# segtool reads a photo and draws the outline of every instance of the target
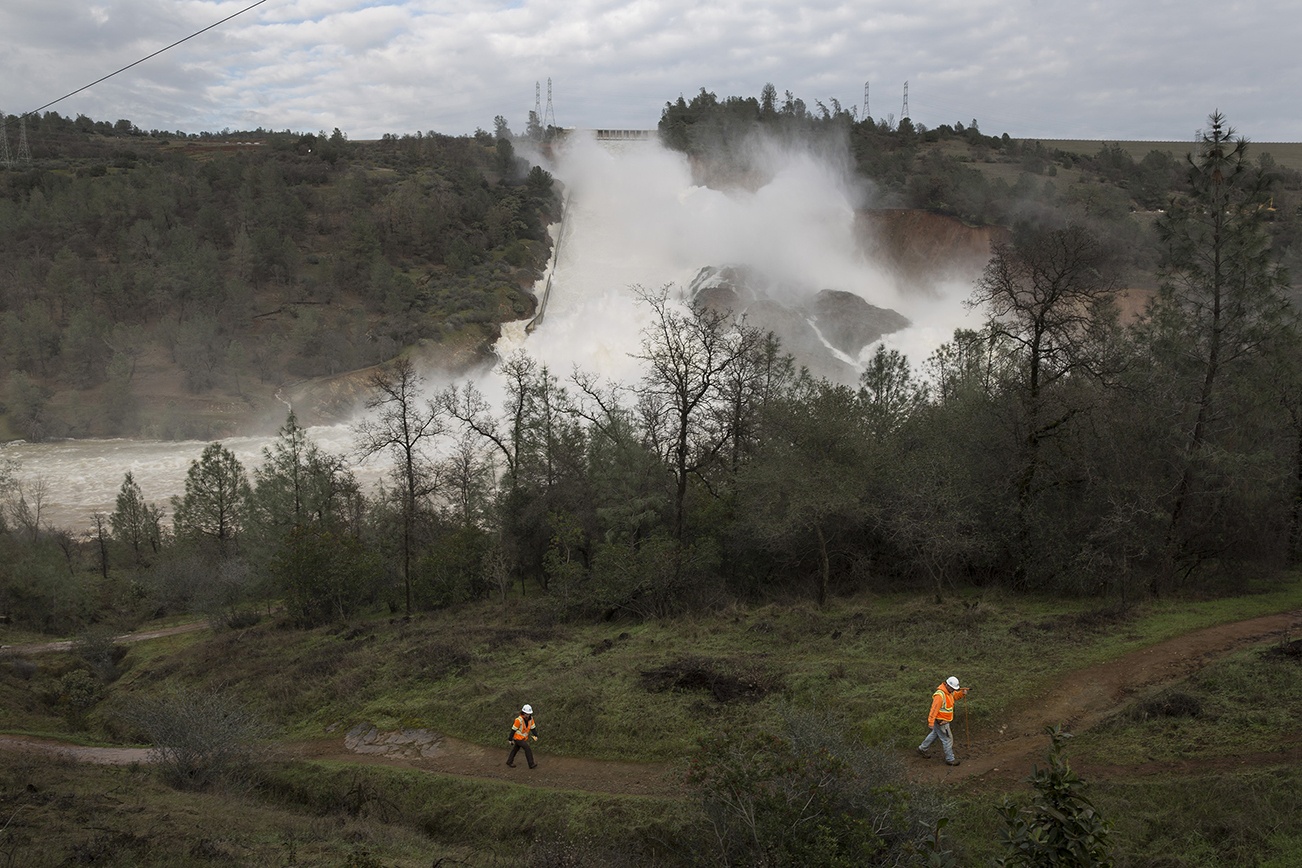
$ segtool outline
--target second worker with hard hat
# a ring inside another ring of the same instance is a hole
[[[917,749],[918,753],[924,757],[929,757],[928,749],[937,739],[941,743],[946,763],[951,766],[957,766],[961,762],[954,756],[953,741],[950,726],[953,719],[955,701],[966,696],[968,689],[960,687],[960,680],[955,676],[950,676],[934,690],[928,720],[929,733]]]

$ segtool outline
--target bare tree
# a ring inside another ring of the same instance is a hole
[[[668,286],[652,292],[639,287],[635,291],[654,313],[652,321],[643,332],[640,352],[634,356],[649,365],[636,392],[643,426],[651,444],[669,466],[674,482],[674,538],[682,542],[687,494],[692,477],[704,479],[707,470],[715,466],[740,433],[739,421],[749,417],[729,399],[747,394],[757,382],[748,376],[730,377],[750,359],[760,357],[767,336],[735,320],[730,313],[707,309],[682,309],[671,301]]]
[[[1109,351],[1117,320],[1115,297],[1117,290],[1110,252],[1088,231],[1074,224],[1063,229],[1025,231],[1013,244],[998,244],[968,303],[987,313],[987,334],[1009,355],[1012,380],[1004,384],[1016,399],[1014,420],[1020,443],[1020,465],[1014,482],[1016,505],[1014,520],[1017,546],[1015,570],[1019,582],[1024,580],[1030,542],[1028,513],[1044,463],[1043,447],[1050,439],[1062,435],[1074,418],[1088,407],[1080,390],[1068,388],[1080,379],[1101,378],[1114,372]]]
[[[34,542],[38,539],[43,528],[43,516],[45,500],[48,494],[48,481],[43,477],[38,476],[29,482],[18,481],[13,483],[8,491],[6,507],[15,527]]]
[[[382,452],[389,454],[394,462],[392,473],[400,494],[402,509],[402,567],[405,595],[405,612],[409,617],[412,611],[412,580],[411,571],[418,513],[421,506],[436,489],[437,479],[428,450],[433,440],[446,432],[444,409],[420,395],[423,380],[409,359],[400,358],[386,369],[377,372],[368,380],[372,393],[365,406],[376,414],[356,426],[358,450],[363,459]]]

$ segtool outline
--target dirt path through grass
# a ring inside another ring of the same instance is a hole
[[[126,644],[209,629],[208,621],[200,621],[187,623],[165,628],[128,633],[113,637],[113,644]],[[61,640],[52,642],[21,645],[0,645],[0,653],[7,655],[22,656],[31,656],[72,650],[76,640]]]
[[[940,759],[938,748],[929,761],[912,754],[907,761],[912,778],[926,782],[960,781],[978,777],[1025,779],[1035,763],[1043,763],[1049,743],[1044,727],[1057,723],[1069,731],[1082,732],[1096,725],[1136,694],[1183,680],[1217,658],[1248,646],[1302,632],[1302,610],[1205,628],[1073,673],[1053,690],[1012,710],[1004,721],[971,733],[969,748],[962,729],[961,707],[955,730],[962,765],[948,768]],[[671,796],[681,792],[681,772],[674,764],[646,764],[561,757],[549,754],[544,740],[537,745],[538,769],[528,770],[521,755],[515,768],[505,767],[508,746],[488,747],[420,730],[382,734],[361,726],[344,735],[285,746],[289,755],[304,759],[407,767],[448,775],[540,787],[626,795]],[[104,764],[126,764],[147,761],[146,749],[82,747],[43,739],[0,735],[0,749],[22,749]],[[1217,759],[1218,768],[1298,762],[1299,740],[1291,739],[1283,752]],[[162,635],[196,628],[188,625],[154,633]],[[130,640],[150,638],[143,634],[131,634]],[[52,644],[33,648],[52,651]]]
[[[1068,732],[1083,732],[1097,725],[1136,694],[1174,683],[1194,674],[1215,659],[1242,648],[1302,632],[1302,610],[1219,625],[1194,631],[1104,663],[1078,670],[1047,693],[1012,710],[1005,720],[971,733],[970,749],[965,742],[961,703],[953,727],[960,767],[945,766],[938,747],[933,747],[931,760],[912,755],[909,768],[915,779],[929,781],[955,780],[981,776],[1026,778],[1035,764],[1045,764],[1050,741],[1044,727],[1058,723]],[[1233,764],[1276,764],[1290,761],[1287,755],[1271,754],[1226,759]],[[1295,747],[1291,761],[1298,760]],[[919,742],[926,731],[918,732]]]
[[[292,745],[289,751],[298,758],[346,763],[368,763],[415,768],[441,774],[541,787],[623,795],[676,796],[682,793],[681,776],[671,764],[637,763],[564,757],[548,754],[544,740],[534,744],[536,769],[529,769],[522,752],[517,755],[514,769],[504,764],[510,750],[504,739],[501,747],[488,747],[445,736],[415,730],[415,732],[379,734],[394,739],[390,744],[359,745],[349,736]],[[412,738],[427,741],[413,745]]]

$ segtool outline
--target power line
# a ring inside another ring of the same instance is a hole
[[[269,1],[267,0],[258,0],[253,4],[179,40],[129,64],[80,88],[19,116],[21,118],[33,115],[68,98],[84,91],[100,83],[210,30]]]

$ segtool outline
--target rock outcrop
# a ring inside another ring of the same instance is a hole
[[[783,350],[793,356],[797,365],[808,369],[812,375],[843,383],[855,383],[859,375],[858,359],[863,350],[883,336],[909,326],[909,320],[895,311],[875,306],[851,292],[825,289],[812,292],[806,289],[769,284],[759,275],[744,268],[711,266],[700,269],[688,290],[688,298],[696,305],[745,317],[748,324],[774,333],[781,340]]]

